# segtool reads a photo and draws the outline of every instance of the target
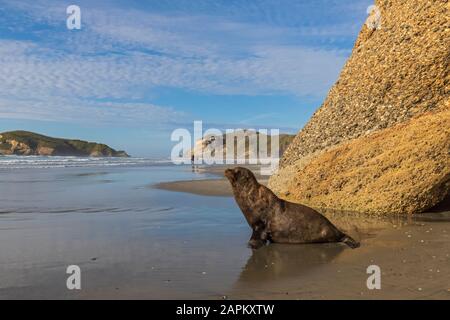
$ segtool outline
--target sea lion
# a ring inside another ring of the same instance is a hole
[[[359,243],[338,229],[325,217],[313,209],[303,205],[294,203],[288,202],[279,198],[268,188],[258,183],[255,177],[251,171],[245,168],[239,167],[232,169],[226,169],[225,174],[231,184],[235,199],[243,213],[248,223],[252,229],[253,233],[249,242],[249,247],[256,249],[266,244],[267,242],[297,244],[338,242],[342,242],[353,248],[359,247]]]

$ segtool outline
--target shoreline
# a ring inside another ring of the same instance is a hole
[[[229,182],[223,174],[226,169],[236,167],[236,165],[216,165],[214,166],[204,166],[196,168],[193,172],[204,175],[210,175],[210,177],[205,176],[198,179],[159,182],[148,186],[150,188],[168,191],[211,197],[233,197],[231,186]],[[448,202],[441,207],[425,213],[417,214],[412,216],[407,214],[369,214],[362,212],[353,212],[329,208],[313,208],[326,216],[330,219],[345,220],[347,225],[356,222],[360,222],[364,221],[364,224],[368,226],[382,229],[384,225],[395,226],[406,224],[414,220],[426,219],[429,216],[433,222],[440,213],[446,213],[450,211]],[[269,180],[269,176],[261,176],[259,172],[259,165],[244,166],[252,171],[260,184],[267,186]]]
[[[449,222],[429,222],[427,223],[415,223],[397,228],[387,228],[365,238],[360,248],[352,250],[331,244],[293,246],[269,245],[255,252],[247,264],[229,296],[233,299],[261,299],[354,300],[394,300],[400,298],[410,300],[431,299],[450,300],[450,255],[448,249],[448,243],[450,235]],[[366,284],[369,277],[368,270],[369,266],[379,266],[381,271],[381,290],[369,290]]]
[[[413,215],[401,214],[369,214],[358,212],[353,212],[323,208],[313,208],[331,221],[337,227],[358,240],[387,229],[398,229],[413,224],[420,224],[426,222],[450,222],[449,210],[445,209],[440,211],[432,211],[420,214]],[[213,179],[183,180],[157,183],[148,187],[152,188],[172,192],[195,195],[198,196],[228,198],[233,198],[232,190],[229,182],[224,178],[211,178]],[[268,180],[259,180],[260,184],[267,185]],[[240,210],[237,206],[235,210]]]
[[[425,299],[450,299],[449,273],[450,255],[448,248],[450,233],[450,212],[446,210],[415,215],[371,215],[353,212],[345,212],[327,209],[316,209],[341,229],[362,243],[360,248],[351,250],[340,244],[285,245],[271,244],[253,252],[230,290],[225,295],[230,299],[244,300],[251,299],[274,299],[341,300],[345,299],[360,300],[398,299],[398,296],[408,300]],[[189,181],[177,181],[158,184],[157,188],[174,192],[180,192],[206,196],[232,197],[231,188],[226,178],[217,178]],[[382,288],[378,290],[367,289],[368,267],[374,265],[380,267]],[[222,168],[203,168],[203,172],[217,175]],[[206,297],[210,299],[219,299],[219,297]],[[236,205],[236,211],[240,211]]]
[[[196,168],[194,172],[198,174],[208,174],[213,176],[216,178],[208,178],[196,180],[182,180],[166,182],[162,182],[151,185],[152,188],[174,192],[179,192],[211,197],[232,197],[233,195],[230,183],[224,176],[223,174],[226,169],[236,167],[236,165],[219,165],[215,166],[204,166]],[[259,166],[256,165],[252,166],[244,166],[253,172],[260,183],[267,186],[268,180],[268,176],[264,177],[259,174]]]
[[[224,197],[232,197],[232,192],[231,187],[228,182],[224,179],[207,179],[203,180],[189,180],[157,183],[157,184],[150,186],[156,189],[166,190],[166,191],[187,193],[201,196]]]
[[[191,172],[189,167],[155,167],[136,168],[75,168],[60,170],[38,170],[32,175],[27,171],[8,172],[0,186],[3,196],[12,200],[3,204],[8,212],[2,215],[0,241],[3,245],[0,278],[0,298],[65,299],[221,299],[225,296],[229,300],[248,299],[376,299],[450,299],[450,250],[450,211],[411,217],[403,216],[370,216],[347,212],[319,211],[361,243],[361,248],[353,250],[340,243],[301,245],[272,244],[255,251],[248,249],[247,244],[251,231],[233,198],[193,196],[192,184],[196,184],[212,193],[211,184],[216,184],[219,193],[229,184],[221,175],[225,167],[199,168],[200,175]],[[70,293],[65,286],[66,267],[73,264],[83,267],[83,291]],[[382,290],[370,291],[366,286],[368,275],[366,271],[369,265],[379,265],[382,272]],[[172,193],[154,188],[150,184],[184,179],[189,192]],[[23,191],[18,195],[26,195],[19,203],[7,193],[15,194],[18,187]],[[46,190],[32,197],[36,190]]]

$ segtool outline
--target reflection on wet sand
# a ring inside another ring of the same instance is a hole
[[[299,277],[320,265],[330,263],[345,249],[345,245],[335,243],[325,244],[290,245],[276,244],[272,244],[258,250],[254,250],[246,265],[241,273],[235,287],[259,284],[272,281]]]
[[[173,193],[146,187],[164,181],[197,179],[189,169],[157,166],[141,168],[102,168],[108,175],[97,175],[100,169],[84,168],[60,168],[3,172],[0,184],[0,298],[63,299],[218,299],[225,297],[235,299],[399,299],[450,298],[450,212],[436,212],[413,216],[371,215],[325,210],[319,210],[341,229],[362,243],[362,247],[352,251],[342,244],[285,245],[273,244],[254,252],[244,247],[251,232],[233,198],[217,197],[201,197],[184,193]],[[68,291],[66,287],[66,267],[73,264],[79,265],[82,269],[83,289],[79,292]],[[383,271],[382,291],[369,291],[366,286],[367,267],[373,264],[379,265]],[[97,183],[108,178],[114,183]]]
[[[363,245],[358,250],[350,250],[341,244],[281,245],[272,245],[253,252],[228,296],[233,299],[254,299],[263,297],[273,299],[396,299],[448,299],[450,292],[449,282],[450,266],[449,240],[450,212],[436,212],[384,221],[388,227],[375,232],[365,233],[358,233]],[[371,265],[381,266],[383,273],[382,282],[383,290],[369,290],[366,285],[367,277],[367,268]],[[356,229],[366,228],[364,223],[360,223]],[[340,222],[349,223],[350,219],[344,218]],[[380,216],[380,226],[382,221]]]

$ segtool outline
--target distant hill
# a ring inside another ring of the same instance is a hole
[[[215,152],[219,152],[222,150],[225,159],[226,156],[227,135],[223,133],[222,137],[222,146],[220,143],[219,137],[213,136],[207,136],[200,140],[196,142],[194,148],[185,156],[190,157],[193,153],[197,156],[201,154],[203,149],[204,151],[208,146],[215,150]],[[244,147],[245,153],[245,157],[247,158],[258,159],[258,153],[254,154],[254,150],[250,149],[248,144],[248,140],[241,139],[240,141],[235,141],[235,153],[234,158],[236,158],[236,150],[240,147]],[[279,156],[281,157],[295,137],[295,135],[283,134],[279,134]],[[270,156],[271,154],[271,142],[272,136],[268,135],[267,138],[267,149]],[[247,130],[243,130],[237,134],[247,135],[251,132]],[[256,132],[259,137],[262,133]],[[255,150],[258,152],[259,148]],[[243,146],[241,145],[246,144]]]
[[[54,138],[31,132],[23,131],[14,131],[8,132],[0,133],[0,155],[30,155],[53,156],[78,156],[101,157],[128,157],[128,154],[124,151],[117,151],[104,144],[89,142],[85,141]]]

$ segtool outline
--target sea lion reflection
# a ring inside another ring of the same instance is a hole
[[[259,250],[253,250],[253,254],[249,259],[238,280],[237,285],[247,285],[253,282],[258,283],[300,276],[321,265],[329,263],[337,257],[346,248],[341,244],[309,244],[300,246],[285,244],[273,244],[264,247]]]

